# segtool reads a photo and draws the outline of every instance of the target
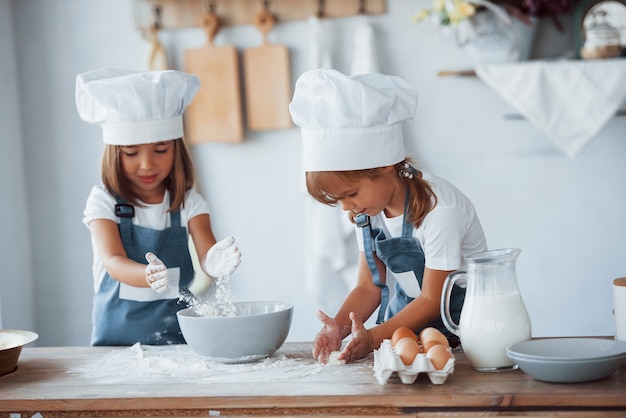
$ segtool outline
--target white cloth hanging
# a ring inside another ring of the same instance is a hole
[[[305,283],[307,291],[311,296],[327,314],[334,315],[353,286],[356,280],[358,267],[358,248],[353,225],[349,221],[345,212],[338,206],[328,206],[316,201],[304,190],[305,195]],[[333,68],[332,58],[335,41],[335,34],[330,20],[311,16],[308,21],[310,33],[309,58],[309,69],[326,68]],[[303,177],[302,182],[304,188],[305,181]]]
[[[379,69],[376,46],[376,38],[374,28],[370,23],[367,15],[361,15],[357,17],[356,26],[354,34],[353,53],[353,57],[351,71],[351,75],[378,72]]]
[[[590,142],[619,108],[626,99],[626,59],[602,59],[589,61],[535,61],[512,64],[484,65],[476,67],[476,75],[497,92],[514,108],[548,137],[569,157],[576,157]]]
[[[332,28],[331,22],[327,19],[321,19],[316,16],[311,16],[308,21],[310,33],[309,56],[309,63],[310,69],[323,68],[332,68],[332,58],[334,34]]]

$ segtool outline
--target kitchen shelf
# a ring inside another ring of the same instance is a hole
[[[437,74],[438,77],[459,76],[466,77],[477,77],[476,71],[472,70],[440,70]]]

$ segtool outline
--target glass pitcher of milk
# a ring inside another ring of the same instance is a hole
[[[517,369],[517,365],[507,357],[506,349],[509,345],[531,339],[531,325],[529,316],[519,291],[515,269],[515,261],[522,250],[514,248],[478,252],[466,257],[467,265],[466,271],[458,271],[451,274],[445,280],[442,294],[441,313],[444,326],[460,338],[463,350],[471,365],[478,371],[504,371]],[[455,283],[463,279],[467,284],[465,297],[460,317],[459,324],[454,323],[449,308],[451,291]]]

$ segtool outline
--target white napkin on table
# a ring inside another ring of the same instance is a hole
[[[476,75],[497,92],[512,106],[546,135],[567,155],[572,158],[578,155],[615,113],[626,99],[626,59],[604,59],[591,61],[533,61],[525,63],[483,65],[476,68]]]

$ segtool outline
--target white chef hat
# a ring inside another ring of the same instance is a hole
[[[404,160],[406,156],[400,122],[412,119],[416,111],[417,99],[417,90],[399,77],[373,73],[347,76],[333,69],[318,69],[305,72],[296,82],[294,95],[289,107],[293,121],[302,130],[304,167],[305,171],[343,171],[373,168],[391,165]]]
[[[133,145],[151,143],[183,137],[183,112],[190,103],[198,90],[200,85],[199,79],[194,75],[172,70],[143,72],[120,69],[106,68],[79,74],[76,79],[76,102],[79,116],[87,122],[100,124],[103,132],[103,140],[106,144],[117,145]]]

